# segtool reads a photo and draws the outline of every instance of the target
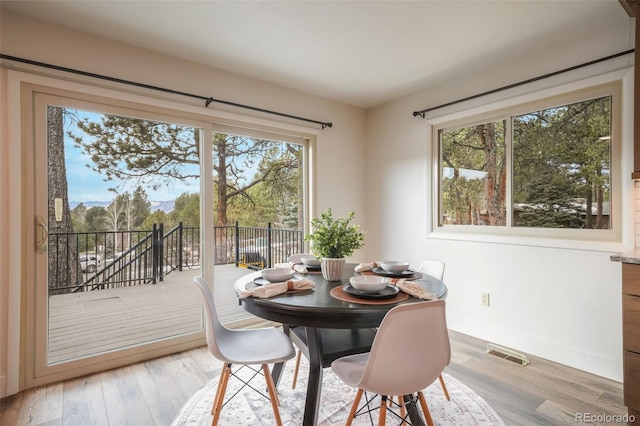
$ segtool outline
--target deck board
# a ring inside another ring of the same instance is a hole
[[[49,363],[55,363],[147,342],[202,330],[201,297],[192,278],[202,272],[198,269],[190,269],[181,272],[175,271],[165,277],[164,281],[152,284],[69,294],[54,295],[49,298]],[[228,324],[251,321],[253,317],[239,306],[233,286],[238,278],[253,271],[231,265],[215,266],[214,277],[214,293],[219,316],[223,323]]]

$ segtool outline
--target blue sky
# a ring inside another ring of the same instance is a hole
[[[115,195],[109,188],[116,188],[119,195],[126,191],[133,192],[138,187],[138,182],[105,181],[104,176],[88,167],[92,162],[89,156],[85,155],[81,148],[76,148],[73,142],[65,132],[65,157],[68,187],[69,200],[81,202],[92,201],[111,201]],[[176,181],[171,185],[164,185],[154,191],[148,186],[143,185],[150,201],[165,201],[172,200],[183,193],[194,193],[199,191],[199,182],[194,179],[191,183]],[[75,129],[71,132],[77,135],[82,134],[81,130]],[[88,115],[88,113],[78,112],[82,114]]]

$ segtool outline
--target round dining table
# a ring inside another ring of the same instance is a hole
[[[296,276],[311,280],[315,285],[312,290],[287,292],[271,298],[258,298],[248,297],[239,299],[242,306],[247,312],[265,319],[283,324],[285,332],[289,333],[289,328],[296,326],[306,328],[309,364],[309,373],[303,421],[304,426],[316,425],[318,420],[318,409],[320,405],[323,366],[321,332],[325,329],[373,329],[379,326],[386,313],[395,306],[405,303],[415,303],[423,300],[400,293],[395,297],[380,300],[362,299],[345,296],[341,289],[349,284],[349,278],[358,274],[353,271],[357,264],[346,264],[340,281],[326,281],[319,271],[311,271],[307,274],[296,273]],[[406,278],[416,283],[440,300],[446,298],[448,290],[443,281],[431,276],[416,272]],[[261,277],[261,272],[257,271],[242,277],[235,282],[235,289],[238,294],[255,286]],[[418,410],[409,398],[405,397],[413,425],[424,424]],[[274,365],[272,372],[275,383],[278,383],[284,363]]]

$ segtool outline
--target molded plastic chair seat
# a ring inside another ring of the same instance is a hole
[[[288,359],[293,357],[294,353],[289,356],[289,351],[283,351],[283,348],[287,348],[289,342],[287,337],[282,331],[275,329],[251,329],[247,330],[228,330],[234,333],[233,337],[229,339],[219,338],[218,345],[219,351],[223,356],[225,361],[235,364],[270,364],[284,361],[283,358]]]
[[[246,366],[253,365],[261,365],[262,371],[266,381],[275,418],[278,425],[282,424],[278,408],[278,401],[275,387],[267,364],[283,362],[294,357],[295,352],[291,342],[284,333],[276,329],[234,330],[228,329],[221,324],[218,318],[212,293],[204,277],[197,276],[194,280],[202,294],[205,311],[206,323],[206,335],[207,345],[212,355],[224,363],[211,410],[213,417],[212,425],[216,425],[222,408],[229,376],[233,375],[231,368],[233,364]]]
[[[357,354],[338,359],[331,364],[332,370],[348,385],[358,388],[347,422],[350,426],[356,413],[363,390],[381,395],[380,414],[379,424],[383,425],[385,421],[388,397],[395,395],[409,395],[417,393],[424,414],[428,424],[432,426],[433,422],[422,390],[430,385],[439,377],[450,361],[451,353],[446,321],[444,299],[396,306],[387,313],[379,328],[369,354]]]

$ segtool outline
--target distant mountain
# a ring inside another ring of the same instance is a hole
[[[151,205],[151,211],[161,210],[167,213],[171,212],[174,209],[175,205],[175,200],[170,200],[166,201],[150,201]]]
[[[150,201],[151,206],[150,208],[151,212],[158,210],[161,210],[167,213],[171,212],[174,208],[175,204],[175,200],[169,200],[165,201]],[[87,208],[96,207],[96,206],[105,208],[112,203],[109,201],[85,201],[81,202],[75,201],[70,201],[69,204],[71,209],[76,208],[80,203],[84,204]]]

